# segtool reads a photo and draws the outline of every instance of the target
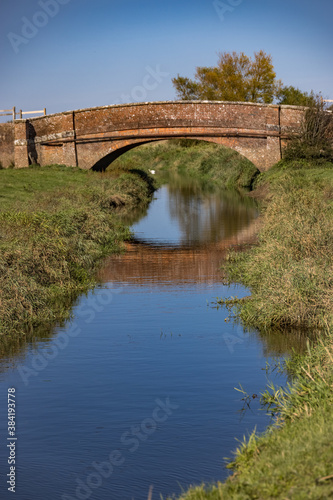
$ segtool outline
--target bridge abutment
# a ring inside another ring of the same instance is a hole
[[[69,112],[61,114],[45,116],[43,121],[38,118],[24,120],[18,120],[14,122],[15,138],[15,168],[22,168],[27,167],[32,164],[38,164],[42,166],[53,164],[62,164],[68,166],[78,166],[75,136],[75,116],[74,112]]]

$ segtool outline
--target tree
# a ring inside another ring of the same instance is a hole
[[[248,74],[249,78],[248,87],[249,87],[248,94],[248,101],[253,102],[271,103],[274,98],[278,84],[275,79],[276,75],[272,62],[271,56],[266,54],[262,51],[255,53],[255,60],[251,63]]]
[[[276,81],[276,74],[275,74],[271,56],[262,51],[254,52],[254,59],[250,58],[242,52],[238,54],[235,52],[230,53],[224,52],[219,54],[219,59],[216,67],[197,67],[194,80],[180,76],[172,80],[178,98],[185,100],[197,99],[208,100],[245,101],[263,103],[272,103],[277,89],[279,85]]]
[[[177,95],[183,100],[196,100],[201,98],[200,96],[199,83],[192,81],[186,77],[182,77],[178,75],[178,79],[173,79],[173,82],[176,87]]]
[[[309,93],[303,92],[299,89],[292,86],[282,86],[278,89],[277,94],[278,104],[288,105],[307,106],[316,106],[316,97],[313,91]]]

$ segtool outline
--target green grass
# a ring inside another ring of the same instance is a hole
[[[142,166],[155,170],[161,175],[163,172],[167,175],[170,170],[185,174],[191,177],[199,179],[204,183],[213,184],[220,187],[237,189],[242,188],[251,188],[255,179],[259,173],[258,169],[248,160],[235,151],[216,144],[201,141],[185,140],[172,140],[159,143],[151,144],[130,151],[119,158],[113,163],[111,168],[120,166],[122,168],[142,168]]]
[[[50,167],[40,167],[36,166],[25,169],[5,169],[0,172],[0,210],[8,209],[10,204],[18,201],[22,202],[31,200],[35,197],[37,193],[43,193],[66,187],[70,185],[83,186],[87,181],[87,177],[90,173],[76,168],[66,167],[55,165]]]
[[[112,172],[103,174],[57,166],[37,167],[22,170],[0,170],[0,275],[2,285],[0,291],[0,337],[3,343],[10,337],[23,337],[28,330],[32,330],[46,321],[63,321],[70,314],[68,306],[69,298],[73,298],[95,284],[94,273],[98,261],[107,254],[121,251],[123,241],[131,236],[128,229],[120,220],[119,213],[126,213],[141,203],[148,204],[154,189],[153,180],[143,171]]]

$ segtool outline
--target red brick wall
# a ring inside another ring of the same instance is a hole
[[[14,127],[13,123],[4,123],[0,125],[0,159],[1,165],[5,168],[14,163]]]

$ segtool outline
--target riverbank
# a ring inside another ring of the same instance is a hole
[[[307,353],[300,355],[294,355],[286,361],[284,368],[290,373],[291,383],[286,389],[270,387],[262,396],[262,403],[267,406],[275,417],[273,425],[261,436],[256,436],[255,432],[241,444],[229,466],[235,472],[226,482],[211,486],[202,486],[191,489],[179,498],[183,500],[216,499],[268,499],[272,498],[295,499],[321,499],[330,497],[333,493],[333,449],[331,442],[333,427],[333,259],[333,169],[331,163],[319,164],[307,161],[282,162],[257,178],[255,193],[265,200],[266,207],[263,213],[263,226],[260,232],[258,244],[245,252],[232,252],[225,267],[229,280],[243,283],[251,289],[251,297],[236,306],[236,313],[245,325],[260,326],[261,330],[267,330],[272,327],[284,329],[299,327],[311,334],[316,333],[317,341],[309,341]]]
[[[70,316],[70,305],[76,297],[96,284],[94,272],[101,258],[108,254],[122,251],[122,241],[130,238],[129,228],[120,221],[119,214],[131,210],[140,204],[148,204],[155,188],[154,179],[142,170],[113,171],[101,174],[62,166],[39,167],[35,166],[28,169],[14,170],[0,170],[0,269],[2,285],[0,292],[0,338],[2,343],[16,339],[23,339],[32,334],[35,328],[44,323],[61,323]]]

